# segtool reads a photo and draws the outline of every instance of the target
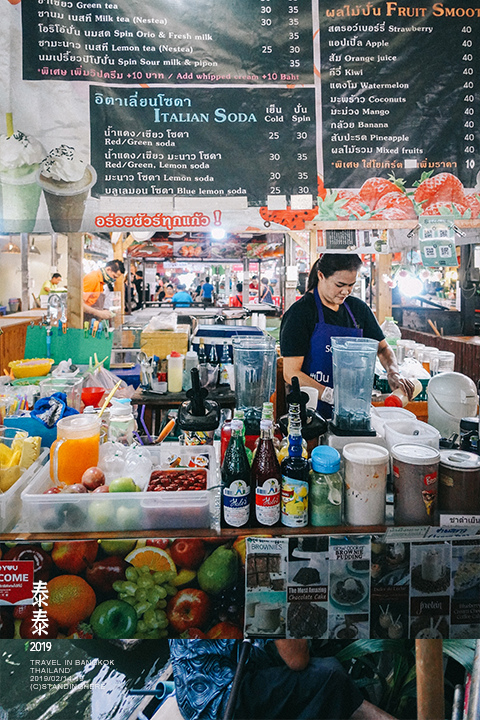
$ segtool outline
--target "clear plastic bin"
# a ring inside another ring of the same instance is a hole
[[[58,392],[66,394],[68,406],[75,409],[80,413],[81,405],[81,396],[83,385],[83,377],[67,378],[57,378],[51,377],[39,382],[41,398],[48,397]]]
[[[48,459],[48,449],[44,449],[41,453],[38,459],[27,469],[23,473],[15,483],[5,492],[0,494],[0,532],[5,533],[10,532],[21,519],[22,503],[21,496],[23,491],[30,483],[37,473],[41,471]]]
[[[216,459],[214,449],[208,446],[186,447],[171,444],[157,448],[149,447],[155,469],[167,469],[171,467],[193,467],[195,456],[204,456],[207,473],[207,490],[197,491],[130,492],[83,494],[43,494],[51,485],[48,462],[22,493],[24,521],[30,532],[82,531],[91,532],[154,530],[214,527],[218,520],[219,498],[219,485]]]

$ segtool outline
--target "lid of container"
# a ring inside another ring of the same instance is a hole
[[[472,379],[465,375],[455,372],[444,372],[436,375],[431,378],[428,385],[428,394],[436,397],[434,398],[442,398],[441,405],[446,401],[460,403],[465,403],[467,398],[472,397],[477,398],[477,389],[475,384]]]
[[[402,408],[403,404],[401,398],[394,394],[390,394],[384,401],[385,407],[391,407]]]
[[[364,465],[375,465],[385,462],[389,457],[389,453],[387,449],[381,446],[369,443],[351,443],[344,446],[343,451],[344,459]]]
[[[452,450],[442,450],[440,453],[440,459],[441,465],[452,468],[466,470],[478,470],[480,467],[480,457],[474,453]]]
[[[460,420],[460,430],[479,430],[479,417],[465,417]]]
[[[311,455],[312,467],[315,472],[324,473],[332,473],[337,472],[340,468],[341,455],[334,447],[324,445],[322,446],[318,446],[313,449]]]
[[[411,464],[416,465],[430,464],[440,461],[440,452],[432,447],[422,445],[406,443],[397,443],[391,449],[392,458]]]

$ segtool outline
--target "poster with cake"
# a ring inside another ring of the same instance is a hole
[[[452,589],[450,638],[463,639],[480,637],[480,546],[476,540],[464,540],[460,541],[452,541],[452,574],[453,578]]]
[[[410,610],[410,637],[417,639],[444,639],[449,637],[450,614],[450,600],[452,557],[451,545],[448,541],[432,543],[412,543],[411,548]]]
[[[322,536],[303,536],[289,538],[287,606],[287,638],[327,638],[328,622],[328,537]]]
[[[410,552],[410,543],[404,542],[384,542],[382,537],[373,536],[371,546],[371,637],[378,639],[400,639],[408,637],[409,629]]]
[[[330,615],[329,620],[329,636],[346,639],[368,638],[370,634],[370,576],[371,554],[371,536],[355,536],[337,537],[330,537],[329,552],[329,583],[328,606]]]
[[[287,574],[288,539],[269,539],[252,537],[247,539],[246,570],[245,632],[245,636],[272,637],[285,637],[286,614],[287,610],[286,598]]]

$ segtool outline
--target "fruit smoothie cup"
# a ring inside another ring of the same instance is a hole
[[[57,438],[51,446],[50,455],[50,477],[55,482],[69,485],[80,483],[83,474],[88,468],[97,466],[99,457],[100,431],[101,420],[96,416],[78,414],[61,419],[57,424]]]
[[[91,187],[96,183],[97,175],[93,166],[87,165],[77,157],[74,148],[64,145],[53,149],[41,164],[40,168],[37,173],[37,181],[44,194],[52,227],[55,232],[78,232],[81,228],[86,202]]]
[[[33,232],[35,226],[41,191],[36,182],[36,174],[40,164],[46,153],[43,147],[36,139],[18,131],[9,136],[5,135],[0,135],[0,181],[2,200],[2,211],[0,223],[0,231],[8,233],[21,232]]]

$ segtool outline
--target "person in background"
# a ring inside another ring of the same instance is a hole
[[[130,272],[130,288],[129,288],[127,280],[124,283],[125,310],[128,312],[129,308],[134,309],[135,297],[135,288],[134,284],[135,276],[135,271],[132,269]],[[129,289],[130,291],[130,306],[128,303]]]
[[[258,277],[257,275],[253,275],[249,284],[250,295],[257,295],[258,293],[258,289],[259,285],[258,281]]]
[[[179,307],[189,307],[193,303],[193,299],[191,295],[186,290],[186,286],[183,284],[179,284],[177,292],[173,296],[171,300],[174,308]]]
[[[83,278],[83,300],[84,320],[89,320],[94,319],[101,320],[113,318],[113,314],[110,310],[104,309],[105,297],[105,285],[110,292],[114,292],[114,282],[125,273],[124,263],[120,260],[110,260],[104,267],[86,274]]]
[[[272,289],[269,284],[268,278],[264,277],[260,279],[261,281],[260,302],[273,305],[273,298]]]
[[[163,302],[171,302],[173,297],[175,293],[175,289],[173,285],[174,284],[169,283],[164,286],[165,290],[165,295],[163,299]]]
[[[280,331],[280,348],[284,358],[283,373],[286,382],[291,383],[292,377],[298,376],[300,384],[317,388],[319,392],[318,412],[326,419],[331,418],[333,402],[333,378],[331,344],[332,337],[367,337],[378,341],[378,358],[387,372],[387,379],[392,390],[401,387],[410,398],[414,387],[412,382],[401,377],[394,353],[388,344],[376,319],[368,305],[356,297],[350,297],[357,278],[357,272],[362,264],[360,257],[352,254],[324,253],[314,264],[309,275],[307,292],[286,311],[282,319]]]
[[[62,281],[62,277],[60,273],[53,273],[50,280],[46,280],[43,284],[38,296],[43,296],[47,295],[52,292],[55,291],[55,287]]]
[[[243,284],[240,282],[236,284],[236,294],[233,298],[231,302],[231,306],[234,307],[243,307]]]
[[[144,286],[144,282],[143,271],[137,270],[135,274],[134,283],[136,291],[137,297],[137,304],[134,309],[137,310],[143,308],[144,304],[143,291]],[[148,283],[145,287],[145,302],[148,302],[150,299],[150,287]]]
[[[304,718],[336,720],[393,720],[391,716],[366,700],[354,682],[335,658],[311,658],[307,639],[287,639],[283,640],[256,640],[252,645],[237,698],[234,717],[245,719],[297,719]],[[185,720],[216,720],[223,717],[230,693],[238,659],[240,640],[169,640],[170,656],[176,688],[176,696],[180,711]]]
[[[206,275],[205,281],[202,286],[200,294],[200,298],[204,303],[209,305],[213,304],[214,286],[210,282],[210,277]]]

